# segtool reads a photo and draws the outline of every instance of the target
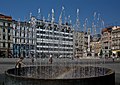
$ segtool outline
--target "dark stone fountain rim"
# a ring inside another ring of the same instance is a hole
[[[109,76],[115,74],[115,71],[112,70],[108,68],[104,68],[104,69],[109,70],[109,73],[103,74],[105,75],[95,76],[88,77],[80,78],[63,78],[57,79],[53,78],[49,79],[51,78],[35,78],[23,76],[13,75],[15,74],[10,74],[7,72],[16,68],[10,68],[12,69],[7,69],[9,70],[5,71],[5,75],[9,76],[10,77],[21,79],[24,80],[22,79],[26,80],[30,79],[28,80],[48,80],[52,81],[57,80],[69,80],[67,79],[72,80],[80,80],[89,79],[100,78],[105,76]],[[84,66],[87,67],[93,67],[95,66]],[[28,67],[21,67],[24,68],[30,68]],[[102,68],[104,67],[98,67],[98,68]],[[32,67],[36,67],[34,66],[29,66]],[[96,67],[95,67],[95,68],[96,68]]]

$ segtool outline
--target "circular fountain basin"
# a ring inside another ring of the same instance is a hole
[[[81,67],[83,66],[31,66],[29,67],[22,67],[19,75],[17,71],[17,69],[13,68],[14,69],[9,69],[5,72],[6,76],[6,80],[5,85],[109,85],[115,85],[115,73],[111,69],[99,67],[85,66]]]

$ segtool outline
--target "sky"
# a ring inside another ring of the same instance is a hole
[[[58,22],[59,16],[61,12],[62,8],[63,5],[65,9],[65,16],[71,16],[70,19],[72,20],[72,24],[75,24],[76,18],[76,12],[78,8],[80,10],[79,17],[80,21],[80,25],[83,26],[84,23],[86,18],[88,19],[88,26],[90,27],[93,20],[94,20],[94,16],[96,12],[96,21],[98,16],[104,21],[105,25],[105,26],[114,25],[120,25],[120,0],[1,0],[0,3],[0,13],[7,15],[8,15],[12,16],[14,20],[18,20],[20,18],[21,21],[24,21],[27,17],[28,19],[31,12],[33,16],[37,16],[39,14],[37,13],[39,8],[41,9],[41,13],[47,20],[48,13],[52,14],[51,13],[51,10],[54,9],[55,13],[55,21]]]

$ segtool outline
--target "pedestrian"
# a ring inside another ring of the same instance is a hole
[[[52,56],[53,55],[50,55],[49,62],[51,65],[53,61]]]
[[[31,58],[32,64],[34,63],[34,57]]]
[[[19,61],[18,59],[15,65],[16,73],[17,75],[21,75],[21,68],[22,64],[24,66],[26,65],[22,62],[24,58],[25,57],[20,57]]]
[[[112,56],[112,59],[114,63],[115,57],[116,56]]]

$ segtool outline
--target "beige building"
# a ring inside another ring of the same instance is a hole
[[[111,51],[112,41],[111,37],[112,27],[110,27],[102,29],[102,33],[101,42],[102,46],[103,56],[107,57],[111,57],[109,55],[110,49]]]
[[[93,42],[92,40],[91,45],[91,49],[93,52],[95,57],[98,57],[100,53],[101,47],[101,43],[102,42],[98,41]]]
[[[13,21],[13,30],[14,28],[13,33],[13,57],[16,58],[21,57],[19,56],[28,57],[32,57],[34,53],[34,46],[35,42],[34,42],[36,38],[34,32],[35,34],[35,32],[32,27],[30,27],[31,24],[27,22],[15,21]]]
[[[85,57],[85,55],[84,55],[86,52],[88,47],[87,38],[88,38],[87,33],[85,33],[81,31],[75,31],[74,36],[74,54],[75,58]],[[86,55],[87,57],[87,54]]]
[[[12,17],[8,16],[7,16],[0,14],[0,57],[11,57],[12,51],[12,39],[13,41],[12,37],[12,33],[13,35],[12,30]]]
[[[112,50],[113,54],[114,54],[118,57],[120,57],[120,26],[114,26],[112,29]]]

